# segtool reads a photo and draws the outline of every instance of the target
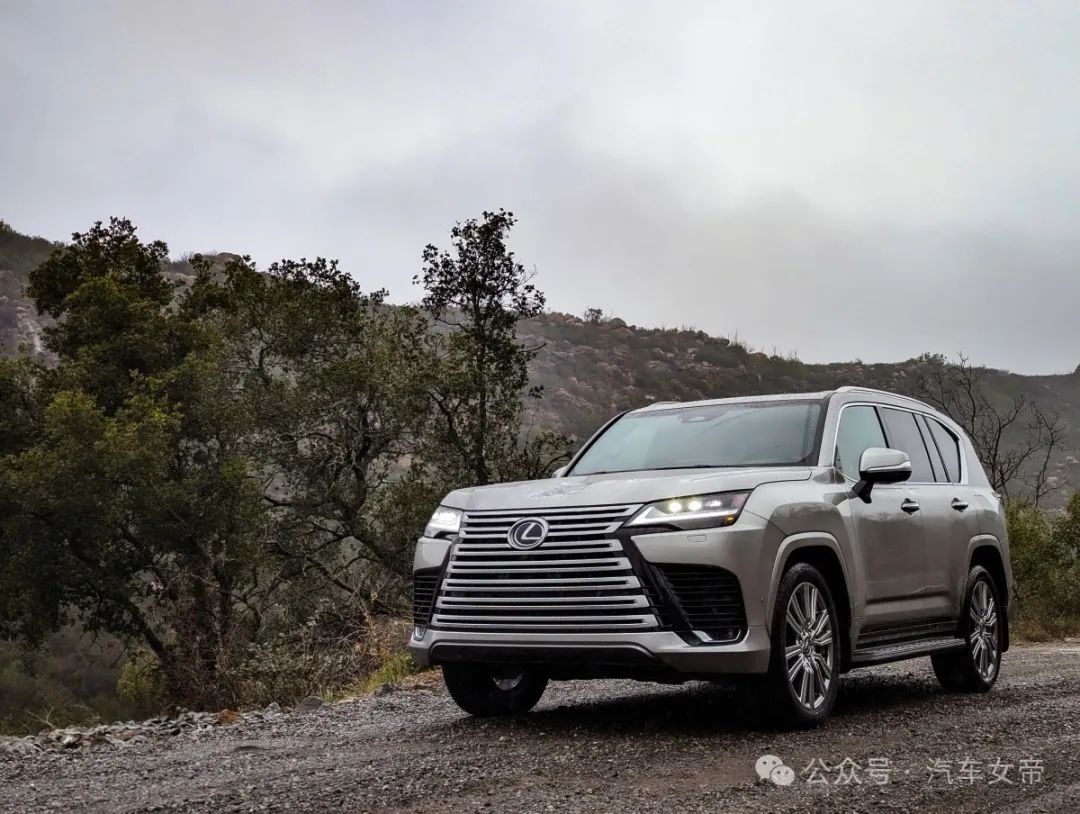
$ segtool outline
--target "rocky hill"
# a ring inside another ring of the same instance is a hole
[[[915,359],[894,363],[865,364],[859,361],[809,365],[796,359],[757,352],[738,342],[697,331],[629,326],[619,318],[585,318],[550,312],[521,325],[523,342],[543,347],[533,369],[534,378],[546,391],[538,422],[584,438],[615,412],[659,400],[683,400],[774,392],[818,391],[846,384],[865,385],[914,395],[924,362]],[[0,353],[13,354],[20,348],[39,351],[42,322],[22,292],[29,272],[56,246],[46,239],[22,235],[0,222]],[[1021,394],[1061,417],[1066,429],[1064,442],[1053,463],[1052,474],[1060,485],[1080,483],[1080,378],[1079,374],[1032,376],[992,370],[986,382],[1001,398]],[[179,261],[169,271],[180,279],[192,273],[189,264]]]

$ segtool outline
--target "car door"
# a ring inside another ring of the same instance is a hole
[[[943,473],[944,466],[922,417],[912,411],[890,407],[881,407],[880,412],[890,446],[908,453],[912,463],[912,474],[907,484],[914,496],[922,522],[925,570],[923,581],[913,590],[913,603],[920,617],[929,622],[954,623],[956,616],[952,606],[952,592],[945,569],[955,557],[954,551],[962,530],[957,528],[956,520],[960,519],[960,513],[949,506],[951,496],[948,484],[938,482],[939,472]]]
[[[915,487],[923,504],[928,579],[931,589],[939,599],[936,605],[947,619],[955,619],[959,613],[964,583],[966,579],[968,544],[980,531],[974,494],[962,470],[961,447],[956,436],[939,421],[931,416],[920,415],[918,422],[930,455],[935,477],[935,484],[920,484]]]
[[[847,501],[855,566],[864,604],[862,623],[864,627],[908,621],[920,615],[917,593],[926,581],[925,551],[921,516],[912,508],[916,501],[913,491],[904,483],[874,485],[867,502],[850,491]],[[843,407],[838,424],[834,464],[851,487],[859,479],[858,464],[863,451],[869,447],[889,447],[876,406],[866,404],[851,404]]]

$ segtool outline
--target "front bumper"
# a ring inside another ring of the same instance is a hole
[[[418,627],[408,647],[416,663],[422,666],[458,661],[577,665],[586,673],[589,665],[621,665],[629,670],[658,668],[689,675],[764,673],[768,669],[770,650],[765,604],[779,538],[777,529],[758,516],[744,511],[735,525],[721,529],[640,534],[629,538],[645,563],[709,566],[726,569],[738,578],[746,616],[746,633],[734,642],[710,642],[688,630],[663,630],[602,633],[566,632],[498,632],[449,630],[428,626]],[[418,543],[414,564],[416,570],[438,568],[445,563],[451,544],[446,540],[423,538]]]
[[[454,661],[470,661],[487,663],[550,664],[562,667],[576,663],[580,666],[645,668],[656,666],[691,675],[761,673],[767,671],[769,658],[769,636],[763,627],[751,627],[739,642],[719,644],[690,644],[676,633],[669,631],[599,634],[564,634],[480,633],[427,629],[421,637],[412,639],[408,648],[415,662],[422,667]]]

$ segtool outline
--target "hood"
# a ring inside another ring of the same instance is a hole
[[[465,510],[518,509],[532,510],[537,509],[618,504],[642,504],[670,498],[729,491],[749,490],[764,483],[785,481],[808,480],[811,475],[811,467],[726,468],[628,472],[555,478],[492,485],[454,490],[444,499],[443,505]]]

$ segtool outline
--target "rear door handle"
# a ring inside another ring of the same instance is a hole
[[[969,507],[969,503],[958,498],[954,498],[951,502],[951,507],[955,510],[962,512]]]
[[[900,508],[905,512],[911,514],[919,511],[921,507],[918,502],[912,499],[906,499],[901,504]]]

